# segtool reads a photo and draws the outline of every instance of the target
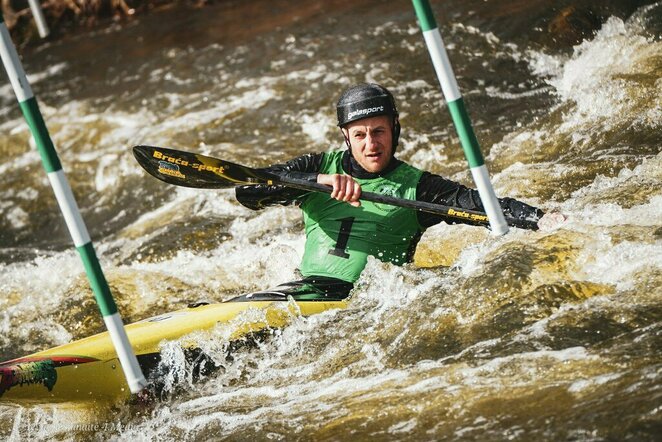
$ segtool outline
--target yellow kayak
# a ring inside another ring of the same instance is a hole
[[[0,363],[0,401],[24,401],[44,402],[105,399],[112,400],[131,396],[121,367],[108,333],[104,332],[96,335],[24,357]],[[192,332],[210,329],[218,324],[225,323],[233,325],[230,342],[268,327],[277,328],[285,326],[295,316],[307,316],[328,310],[347,307],[346,301],[248,301],[244,300],[210,304],[192,305],[184,309],[143,320],[126,326],[127,335],[147,379],[158,363],[162,341],[177,340]],[[187,348],[194,349],[196,343],[184,341]],[[245,314],[250,308],[260,313],[256,315]]]

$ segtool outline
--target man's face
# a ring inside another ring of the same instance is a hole
[[[392,130],[391,126],[392,118],[385,115],[358,120],[350,123],[342,130],[349,139],[353,158],[367,171],[373,173],[379,173],[387,167],[391,159],[393,150],[392,141]]]

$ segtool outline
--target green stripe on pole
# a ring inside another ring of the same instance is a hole
[[[484,160],[466,108],[462,97],[460,99],[447,103],[463,149],[466,157],[471,168],[478,167],[484,165]]]
[[[19,103],[21,109],[35,140],[37,148],[41,156],[43,165],[47,173],[54,172],[63,168],[58,157],[39,108],[35,96],[25,101]]]
[[[83,262],[88,278],[103,317],[113,315],[118,311],[115,303],[93,247],[91,242],[77,248]]]
[[[414,8],[422,30],[426,31],[437,28],[437,24],[429,2],[426,0],[413,0]]]

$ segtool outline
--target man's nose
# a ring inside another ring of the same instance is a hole
[[[373,147],[376,143],[374,138],[370,132],[368,132],[365,137],[366,147],[371,148],[369,147]]]

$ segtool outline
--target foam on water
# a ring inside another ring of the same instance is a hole
[[[319,114],[311,115],[303,115],[296,119],[301,121],[302,132],[311,139],[314,143],[321,145],[326,145],[327,143],[329,128],[333,126],[334,121],[323,114]]]
[[[651,189],[647,191],[647,196],[652,201],[660,194],[660,189],[656,188],[659,181],[662,177],[662,153],[652,157],[643,159],[640,164],[633,168],[624,168],[620,170],[616,176],[608,177],[600,174],[596,176],[590,184],[577,190],[572,193],[572,200],[578,206],[588,203],[596,204],[596,201],[602,201],[606,199],[613,199],[610,194],[618,194],[619,189],[626,188],[634,189],[639,188]],[[655,208],[655,204],[653,209],[652,216],[656,215]],[[638,222],[636,219],[632,218],[632,222]],[[655,218],[651,221],[654,222]]]
[[[655,61],[662,53],[662,43],[642,30],[639,20],[633,18],[625,22],[618,18],[610,17],[593,39],[585,41],[575,47],[571,55],[548,54],[540,51],[528,50],[524,56],[532,73],[538,76],[550,86],[559,100],[550,108],[551,122],[545,120],[512,132],[491,147],[488,160],[511,165],[525,157],[534,169],[541,160],[558,161],[559,157],[568,159],[575,157],[582,161],[588,160],[594,151],[606,156],[624,142],[618,134],[625,131],[634,135],[659,127],[662,113],[662,89],[657,78]],[[565,166],[569,166],[568,161],[562,161]]]
[[[572,56],[568,59],[558,58],[530,51],[532,72],[540,75],[551,76],[547,82],[554,87],[559,97],[564,101],[573,101],[577,107],[575,112],[567,117],[565,123],[558,128],[563,131],[571,130],[581,124],[602,124],[607,130],[612,124],[612,118],[617,121],[628,120],[631,124],[657,127],[660,123],[660,119],[651,118],[659,114],[662,103],[662,94],[659,88],[650,89],[653,85],[646,81],[642,82],[636,80],[632,75],[646,69],[646,64],[650,63],[651,58],[662,52],[662,43],[638,33],[642,30],[634,23],[627,23],[618,18],[610,17],[593,40],[586,41],[575,47]],[[641,101],[649,102],[648,110],[641,112]]]
[[[621,378],[622,374],[615,373],[617,374],[610,374],[597,376],[588,380],[581,380],[573,383],[567,390],[573,393],[579,393],[588,388],[605,384],[614,380]]]
[[[38,299],[44,298],[39,304],[46,306],[56,306],[58,302],[48,295],[59,292],[82,271],[82,266],[74,251],[68,251],[49,255],[40,256],[29,262],[20,262],[13,264],[0,264],[0,286],[4,292],[19,292],[27,296],[22,298],[21,303],[35,304]],[[55,274],[60,275],[55,281],[51,276]]]
[[[582,250],[582,254],[579,258],[578,263],[581,267],[580,277],[596,282],[614,285],[619,290],[627,290],[635,287],[637,273],[645,271],[662,270],[662,239],[650,244],[643,244],[637,241],[625,241],[614,245],[608,240],[596,242],[595,246],[588,246]]]
[[[14,229],[20,229],[28,225],[29,221],[29,217],[27,212],[20,207],[11,207],[14,206],[10,203],[2,203],[0,206],[0,210],[6,211],[5,214],[6,220],[7,218]]]
[[[73,335],[49,316],[58,311],[62,301],[62,295],[73,281],[77,279],[83,271],[82,264],[74,253],[68,252],[39,257],[30,262],[21,262],[14,264],[0,264],[0,291],[5,294],[0,315],[0,346],[7,351],[10,347],[16,356],[42,349],[43,342],[47,342],[51,345],[60,345],[70,341]],[[20,327],[15,326],[17,318],[22,318]],[[61,276],[54,280],[53,275]]]

